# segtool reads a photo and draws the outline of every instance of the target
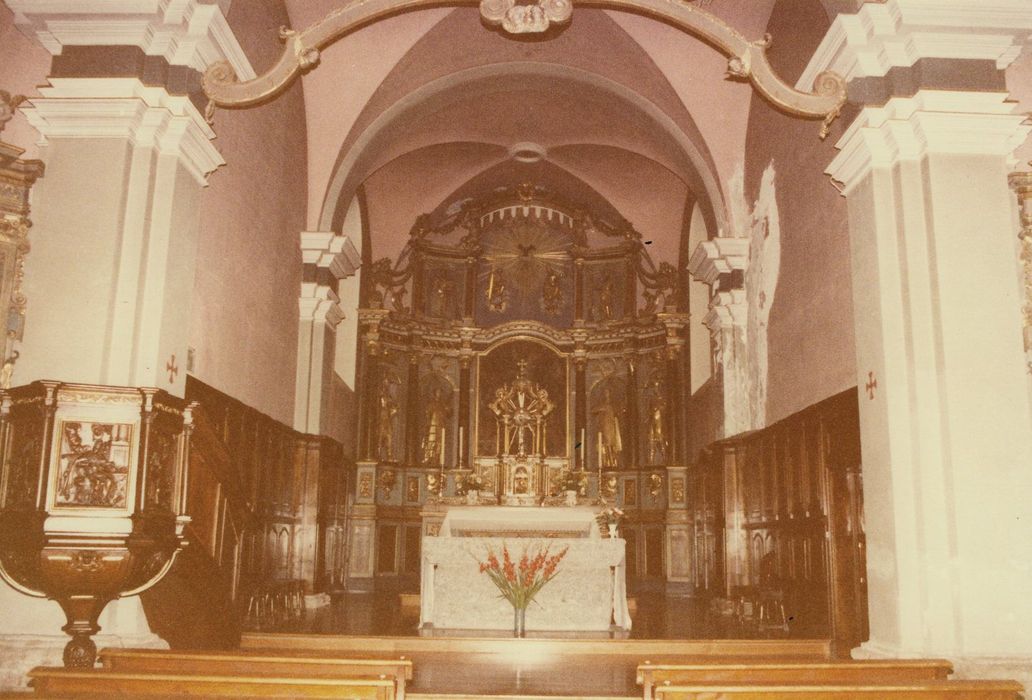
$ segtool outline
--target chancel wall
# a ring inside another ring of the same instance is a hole
[[[250,110],[221,110],[216,114],[217,148],[231,165],[212,175],[200,201],[200,228],[190,341],[195,351],[194,376],[281,422],[292,424],[294,409],[294,386],[282,377],[293,377],[297,360],[298,302],[302,267],[297,235],[305,229],[306,177],[306,126],[302,84],[298,82],[277,100]],[[282,3],[237,2],[232,4],[227,19],[258,73],[265,69],[279,53],[278,26],[290,24]]]
[[[769,425],[856,384],[856,358],[854,344],[849,237],[845,200],[822,169],[835,155],[834,141],[844,128],[845,120],[833,125],[831,134],[823,141],[818,138],[819,123],[783,114],[755,92],[752,97],[745,153],[745,200],[749,203],[759,202],[771,169],[780,231],[780,261],[775,293],[767,302],[765,420],[754,428]],[[792,41],[773,41],[767,55],[774,69],[791,84],[797,79],[830,25],[821,2],[777,2],[766,30],[774,37],[792,35]],[[761,274],[750,265],[747,276]],[[760,311],[750,304],[750,314]]]

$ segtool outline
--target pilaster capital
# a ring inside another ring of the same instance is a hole
[[[324,287],[318,287],[309,295],[302,295],[299,299],[299,318],[300,322],[326,323],[330,328],[334,328],[343,320],[345,316],[339,304],[339,299],[336,294]]]
[[[354,245],[347,236],[336,234],[332,232],[301,232],[300,237],[300,245],[303,263],[307,265],[313,265],[328,270],[337,280],[352,276],[361,264],[361,257]]]
[[[146,86],[138,78],[51,78],[51,85],[38,88],[42,96],[30,99],[22,110],[33,127],[39,131],[44,140],[52,138],[126,138],[135,145],[153,147],[163,154],[174,155],[202,186],[207,184],[207,175],[226,162],[210,140],[216,136],[188,97],[172,95],[163,87]]]
[[[255,78],[255,72],[225,18],[224,10],[229,4],[228,0],[214,2],[198,0],[56,0],[4,0],[13,13],[16,24],[26,33],[35,37],[54,55],[61,54],[64,46],[138,46],[148,55],[161,56],[170,64],[188,66],[203,73],[209,65],[219,61],[227,61],[241,81]]]
[[[748,315],[748,307],[745,289],[735,289],[716,293],[711,300],[709,312],[703,321],[713,335],[723,330],[736,327],[742,328],[746,326]]]
[[[836,144],[839,151],[825,172],[843,185],[845,195],[874,168],[888,168],[899,162],[919,160],[932,153],[947,154],[987,155],[1009,157],[1020,146],[1032,128],[1024,124],[1026,115],[1013,113],[1015,104],[1007,101],[1006,93],[966,92],[922,90],[912,97],[891,99],[882,107],[865,107]]]
[[[692,253],[689,263],[689,272],[698,280],[706,284],[711,285],[723,274],[729,273],[735,270],[745,271],[748,266],[750,241],[746,238],[718,237],[700,243]]]
[[[867,2],[854,14],[841,13],[836,17],[810,62],[797,82],[797,89],[811,90],[818,75],[825,71],[833,71],[848,81],[855,78],[885,76],[892,68],[912,66],[922,58],[990,60],[1003,70],[1017,57],[1032,31],[1032,5],[1025,0],[983,0],[965,3],[934,0],[886,0],[882,2]]]

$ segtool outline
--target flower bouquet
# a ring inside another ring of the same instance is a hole
[[[565,467],[560,470],[555,481],[556,491],[556,496],[565,492],[573,491],[580,495],[585,495],[588,479],[587,472],[572,470]]]
[[[484,490],[485,483],[483,477],[475,471],[464,476],[457,484],[456,495],[461,496],[465,496],[472,492],[479,492]]]
[[[525,551],[518,563],[514,562],[506,545],[503,546],[501,563],[493,550],[488,551],[487,561],[480,563],[480,573],[486,573],[499,590],[502,598],[506,599],[514,608],[514,636],[523,637],[525,628],[525,615],[526,609],[543,586],[553,579],[558,572],[558,566],[568,551],[568,547],[551,556],[547,547],[532,558]]]
[[[597,514],[596,519],[602,529],[603,534],[608,533],[609,537],[616,538],[617,527],[624,515],[624,511],[615,506],[608,506]]]

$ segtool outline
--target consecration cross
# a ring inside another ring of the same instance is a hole
[[[875,391],[878,386],[877,381],[873,372],[869,372],[868,381],[865,386],[867,392],[870,400],[873,400],[875,397]]]
[[[178,373],[179,369],[176,363],[176,357],[174,353],[169,360],[166,365],[166,370],[169,375],[168,383],[174,383],[176,377]]]

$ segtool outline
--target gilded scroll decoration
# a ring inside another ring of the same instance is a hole
[[[792,114],[823,119],[822,138],[826,136],[830,122],[837,117],[846,99],[845,79],[829,71],[818,76],[812,94],[796,90],[775,73],[766,56],[767,40],[750,41],[715,15],[695,5],[665,0],[580,0],[579,4],[589,7],[604,7],[642,13],[674,25],[715,47],[729,57],[729,74],[748,80],[757,91],[779,108]],[[388,13],[441,5],[437,0],[370,0],[346,3],[303,31],[286,30],[280,33],[286,45],[280,57],[265,73],[251,80],[240,82],[230,67],[220,63],[212,65],[204,75],[203,88],[210,100],[207,112],[210,117],[215,106],[230,107],[254,106],[280,94],[301,74],[317,65],[320,51],[356,28]],[[481,11],[487,23],[501,24],[506,31],[517,33],[544,31],[550,23],[566,21],[573,9],[569,0],[539,0],[535,5],[521,5],[512,0],[482,0]]]

